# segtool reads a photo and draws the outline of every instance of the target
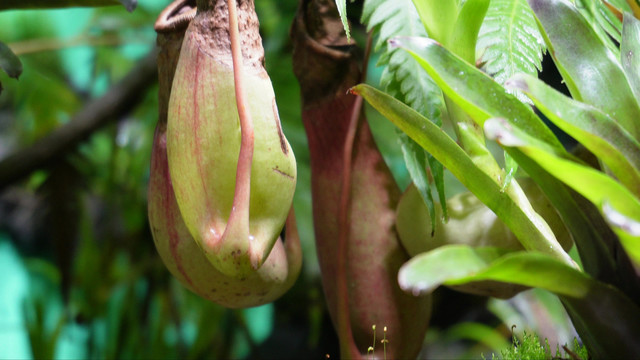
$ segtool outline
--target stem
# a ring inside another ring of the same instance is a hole
[[[250,241],[249,236],[250,181],[251,177],[251,169],[254,147],[254,133],[252,120],[245,95],[243,69],[243,61],[240,44],[236,0],[228,0],[229,20],[229,28],[233,66],[236,102],[241,130],[241,142],[236,173],[236,183],[233,203],[224,237],[231,232],[230,238],[240,241]],[[262,253],[258,258],[251,257],[252,267],[258,268],[262,260]],[[244,236],[233,236],[235,235],[246,235]]]
[[[58,128],[29,147],[17,151],[7,156],[0,161],[0,191],[12,184],[26,177],[36,170],[49,166],[54,159],[64,156],[68,152],[74,150],[77,145],[108,123],[119,119],[133,109],[143,100],[147,90],[158,78],[156,59],[157,59],[157,51],[153,50],[120,81],[111,87],[109,91],[101,97],[93,100],[76,113],[68,123]]]
[[[357,359],[361,358],[360,353],[355,345],[352,332],[348,299],[347,273],[346,264],[350,226],[350,217],[349,215],[351,175],[352,165],[353,145],[358,127],[363,103],[363,98],[359,95],[354,104],[345,142],[343,156],[343,174],[339,201],[338,218],[338,226],[339,232],[338,247],[337,276],[338,280],[337,293],[337,322],[341,348],[341,358],[345,359],[350,358]],[[363,69],[361,73],[361,82],[366,81],[367,65],[372,42],[372,33],[370,32],[368,36],[363,63]]]

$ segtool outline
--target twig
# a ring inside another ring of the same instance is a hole
[[[81,35],[66,39],[61,39],[41,38],[11,43],[7,44],[17,56],[48,51],[53,51],[82,46],[117,46],[125,44],[142,44],[149,43],[149,37],[138,36],[131,38],[124,38],[116,34],[109,34],[100,36]]]
[[[45,137],[29,147],[18,151],[0,161],[0,191],[4,190],[7,186],[22,179],[38,169],[46,167],[52,160],[61,156],[73,149],[83,140],[110,121],[121,117],[129,112],[138,105],[144,96],[145,90],[157,80],[157,68],[156,64],[157,50],[154,49],[119,82],[113,86],[106,94],[99,98],[91,101],[72,118],[70,122],[58,128]]]

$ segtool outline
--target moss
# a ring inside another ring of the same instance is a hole
[[[575,337],[571,349],[568,345],[564,345],[561,350],[558,346],[555,350],[555,355],[552,351],[546,338],[543,345],[536,334],[529,334],[525,331],[521,342],[514,334],[511,347],[501,350],[500,356],[496,356],[496,354],[492,352],[491,360],[500,359],[535,360],[544,359],[565,359],[584,360],[589,359],[587,348],[581,345]],[[483,353],[481,359],[486,359]]]

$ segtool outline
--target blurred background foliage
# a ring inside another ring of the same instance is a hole
[[[0,358],[318,358],[337,355],[337,341],[325,309],[313,239],[311,211],[309,155],[300,115],[299,87],[292,73],[289,27],[297,6],[296,1],[260,0],[255,3],[260,18],[267,65],[275,90],[284,130],[298,161],[298,184],[294,202],[304,254],[304,270],[296,286],[276,303],[245,310],[228,310],[198,298],[178,284],[165,269],[155,251],[147,223],[146,198],[151,143],[157,115],[157,86],[150,87],[135,110],[110,122],[73,149],[19,183],[0,190]],[[122,6],[52,10],[0,11],[0,38],[22,59],[24,71],[18,81],[0,73],[0,160],[29,146],[66,123],[89,101],[101,97],[155,46],[154,20],[169,1],[140,0],[137,9],[129,14]],[[571,343],[575,333],[558,299],[541,290],[527,291],[507,301],[470,296],[443,289],[436,291],[436,306],[424,357],[480,357],[480,353],[498,352],[510,343],[512,324],[519,335],[524,330],[536,332],[554,344]],[[372,111],[367,112],[377,141],[401,189],[406,187],[409,180],[393,126]],[[378,84],[380,73],[375,54],[369,62],[370,84]],[[350,12],[357,23],[361,1],[350,4]],[[360,26],[354,26],[354,37],[362,43],[366,35]],[[458,185],[447,186],[450,192],[462,191]]]

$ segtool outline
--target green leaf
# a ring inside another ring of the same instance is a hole
[[[505,158],[505,166],[506,174],[505,179],[502,186],[502,191],[505,191],[508,186],[510,185],[512,180],[513,180],[518,169],[518,164],[516,160],[510,155],[505,150],[504,154]]]
[[[508,81],[507,87],[518,89],[527,94],[534,102],[537,107],[557,126],[582,144],[604,162],[624,185],[637,196],[640,196],[640,144],[628,132],[612,119],[597,109],[569,98],[548,86],[536,78],[520,73]]]
[[[8,76],[13,78],[18,79],[21,74],[23,69],[21,61],[5,43],[0,42],[0,67]]]
[[[525,0],[492,0],[487,15],[480,31],[476,48],[479,56],[478,63],[482,64],[481,68],[500,84],[504,84],[504,82],[516,73],[526,73],[532,75],[536,75],[538,71],[542,70],[541,64],[543,52],[545,48],[544,41],[537,27],[533,13]],[[526,97],[516,92],[515,95],[522,101],[527,101]]]
[[[497,119],[491,119],[486,122],[485,128],[487,137],[496,140],[504,146],[516,146],[524,153],[547,171],[585,197],[601,210],[607,204],[625,217],[640,224],[640,201],[628,190],[619,183],[605,174],[590,167],[579,164],[570,160],[564,159],[526,143],[515,135]],[[640,255],[637,250],[638,242],[622,243],[636,265],[640,265]],[[504,143],[502,139],[510,139]]]
[[[558,69],[562,76],[573,98],[594,106],[607,114],[617,121],[637,139],[640,139],[640,108],[635,98],[616,55],[606,47],[583,16],[570,4],[565,1],[553,0],[529,0],[529,4],[535,13],[545,40]]]
[[[439,284],[452,285],[459,285],[483,281],[495,281],[545,289],[558,295],[568,310],[580,334],[595,358],[626,358],[635,356],[640,350],[640,344],[635,338],[640,330],[640,309],[616,288],[597,281],[585,274],[549,256],[536,252],[516,252],[506,253],[494,248],[472,248],[461,244],[442,247],[415,257],[401,267],[398,276],[398,282],[405,291],[420,293],[433,291]]]
[[[524,193],[516,191],[512,185],[507,192],[501,192],[501,185],[492,177],[476,166],[473,160],[458,146],[456,142],[439,128],[414,110],[394,98],[367,85],[362,84],[354,87],[351,91],[362,96],[377,110],[391,121],[439,161],[504,222],[522,243],[525,248],[539,250],[569,264],[574,263],[563,250],[548,227],[532,209]]]
[[[419,15],[423,25],[427,32],[429,37],[445,45],[446,46],[450,44],[449,40],[454,28],[458,14],[458,8],[459,0],[412,0]]]
[[[504,88],[487,75],[450,52],[436,42],[430,39],[414,37],[398,37],[391,40],[392,44],[409,52],[429,74],[439,87],[479,125],[483,126],[485,120],[492,117],[501,117],[507,119],[510,125],[535,139],[546,144],[560,153],[565,153],[564,148],[553,134],[535,114],[532,109],[507,92]]]
[[[546,255],[535,252],[511,252],[500,248],[486,247],[473,248],[466,245],[445,245],[434,250],[415,256],[402,266],[398,274],[398,281],[401,288],[417,296],[430,293],[441,285],[462,285],[470,282],[487,281],[496,281],[546,289],[557,294],[581,298],[585,296],[589,290],[588,277],[582,273]]]
[[[347,17],[347,13],[346,0],[335,0],[336,6],[338,10],[342,24],[346,33],[347,39],[349,41],[351,37],[350,30]]]
[[[392,1],[376,0],[366,0],[363,7],[362,22],[367,24],[367,30],[378,29],[378,38],[375,48],[383,52],[377,66],[385,66],[380,82],[381,87],[388,93],[411,107],[439,126],[442,124],[441,116],[443,101],[440,90],[427,73],[423,71],[417,61],[404,51],[390,48],[387,43],[390,37],[399,35],[416,36],[427,36],[424,27],[411,0],[396,0]],[[447,217],[443,164],[438,163],[432,156],[428,155],[429,165],[440,201],[443,206],[443,216]],[[410,173],[413,183],[421,181]],[[410,147],[404,150],[412,151]],[[420,156],[415,153],[410,156]]]
[[[386,66],[381,78],[380,84],[386,91],[413,108],[440,126],[441,122],[440,116],[443,103],[440,90],[429,76],[421,70],[420,65],[407,53],[394,48],[390,48],[387,43],[391,37],[400,35],[413,36],[426,36],[425,30],[417,15],[416,10],[411,0],[397,0],[393,1],[377,0],[367,0],[364,5],[362,17],[362,21],[367,24],[367,30],[378,29],[378,39],[375,46],[376,50],[382,52],[380,59],[377,66]]]
[[[621,52],[621,60],[622,66],[637,101],[640,102],[640,21],[630,14],[625,12],[623,20],[623,29],[620,52]]]
[[[620,20],[609,10],[602,0],[575,0],[576,6],[580,12],[589,22],[595,32],[610,51],[617,54],[619,51],[616,44],[611,40],[612,38],[619,43],[620,42],[622,25]],[[624,11],[630,11],[628,5],[622,1],[623,4],[626,5]],[[615,6],[617,9],[621,9],[620,4],[620,0]]]
[[[401,40],[407,43],[427,61],[420,62],[447,95],[470,114],[476,122],[482,123],[488,118],[497,116],[510,119],[510,128],[519,129],[521,134],[526,134],[531,143],[536,143],[542,148],[547,147],[552,151],[568,156],[560,143],[528,106],[506,93],[505,89],[485,74],[470,66],[430,40],[401,38]],[[585,208],[578,205],[572,195],[562,183],[517,149],[509,148],[509,153],[543,190],[562,217],[577,243],[585,269],[599,279],[612,280],[615,272],[613,258],[608,249],[607,237],[594,224]]]
[[[476,49],[476,43],[478,39],[478,34],[490,4],[490,0],[467,0],[460,10],[456,21],[448,48],[467,62],[474,64],[476,59],[475,53]]]
[[[629,12],[632,10],[631,9],[628,3],[624,0],[607,0],[608,4],[609,3],[618,9],[624,12]],[[588,0],[591,1],[599,1],[597,0]]]
[[[428,163],[430,167],[432,176],[435,184],[441,206],[442,214],[444,221],[448,221],[449,217],[448,212],[448,207],[446,199],[444,180],[444,168],[442,164],[436,159],[431,154],[427,153],[427,157]]]
[[[415,186],[418,190],[421,197],[427,207],[431,222],[431,234],[435,232],[436,217],[435,206],[430,187],[426,171],[427,163],[425,152],[419,145],[404,133],[399,131],[399,140],[401,144],[401,148],[407,168]]]
[[[403,265],[398,273],[398,283],[403,290],[411,293],[415,296],[429,294],[441,285],[451,283],[458,279],[465,279],[486,269],[495,261],[509,252],[501,248],[489,247],[472,248],[466,245],[445,245],[431,251],[417,255]]]
[[[640,222],[630,218],[619,212],[615,209],[607,202],[605,202],[602,207],[602,211],[607,222],[613,229],[625,249],[629,254],[631,258],[636,260],[636,264],[639,264],[637,259],[640,259]]]

